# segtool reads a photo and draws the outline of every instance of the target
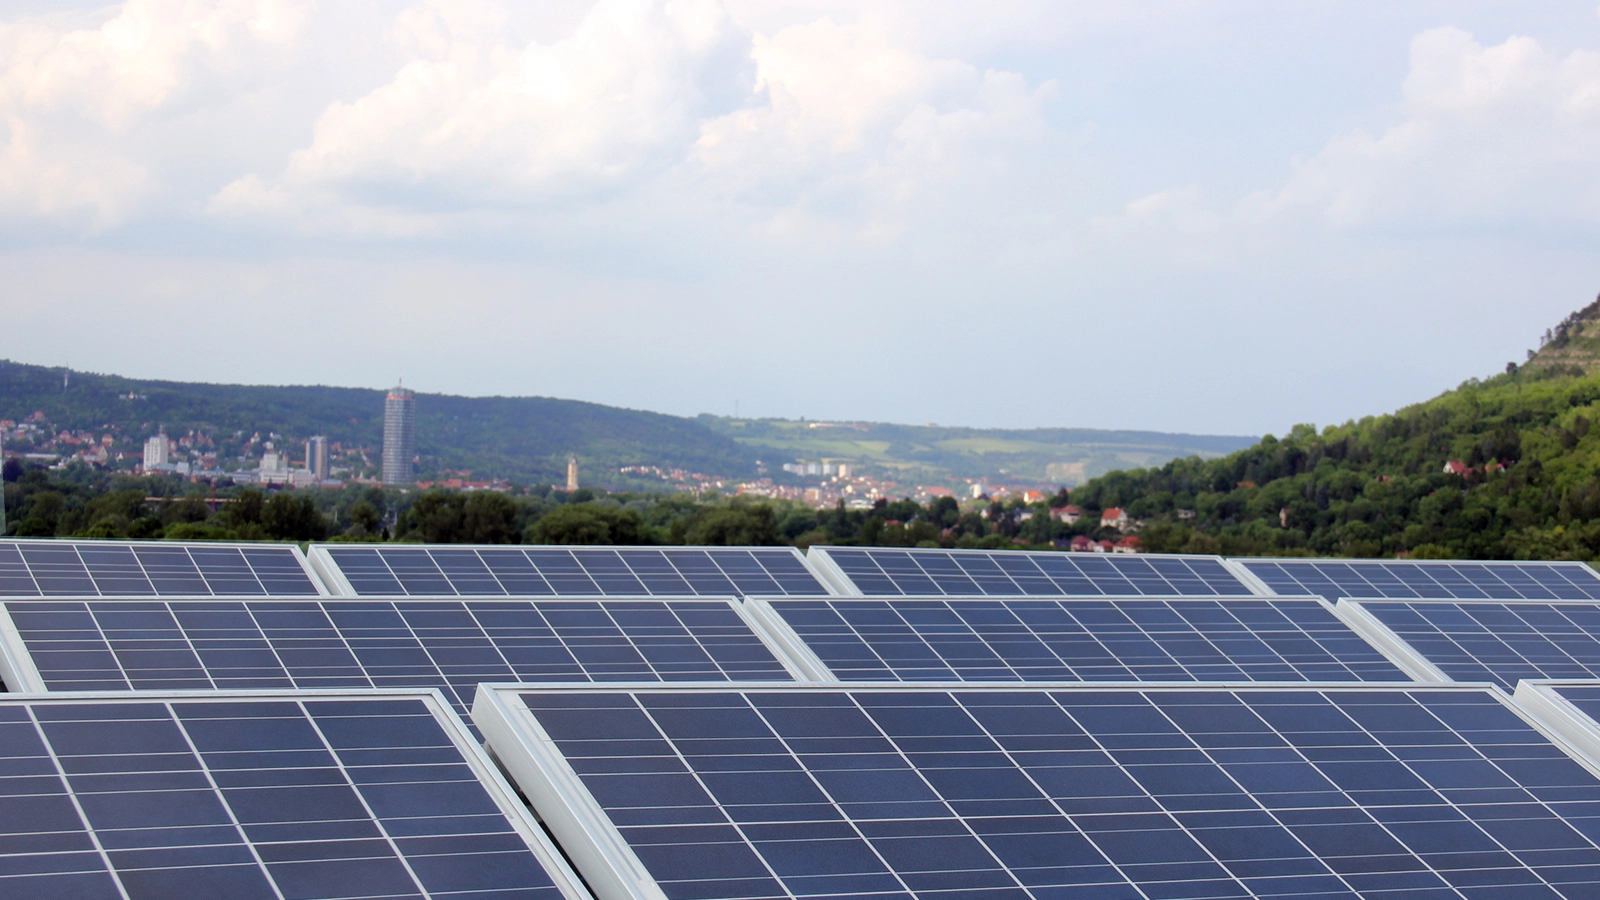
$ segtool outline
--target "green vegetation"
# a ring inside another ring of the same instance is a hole
[[[473,543],[762,545],[861,544],[966,547],[1045,546],[1065,528],[1019,502],[961,507],[951,498],[938,499],[925,508],[909,500],[880,502],[868,510],[818,510],[790,501],[648,492],[610,494],[586,487],[572,493],[536,488],[520,493],[445,491],[403,492],[368,486],[264,493],[252,487],[219,489],[215,494],[174,476],[137,478],[76,463],[59,470],[25,467],[13,458],[5,465],[5,499],[12,536],[205,540],[384,541]]]
[[[941,485],[965,479],[1045,483],[1071,485],[1115,469],[1149,466],[1184,456],[1215,457],[1249,445],[1250,438],[1148,432],[1058,428],[1014,430],[862,423],[834,423],[768,419],[735,419],[702,415],[698,420],[712,430],[759,451],[770,466],[795,459],[821,460],[827,458],[849,460],[860,468],[907,485]]]
[[[1600,374],[1589,374],[1582,342],[1600,330],[1599,300],[1547,334],[1544,348],[1526,365],[1481,382],[1474,379],[1434,399],[1388,414],[1321,430],[1302,424],[1281,440],[1269,435],[1250,448],[1217,460],[1183,459],[1155,468],[1107,474],[1071,492],[1074,502],[1090,512],[1117,505],[1147,523],[1141,535],[1148,550],[1201,550],[1242,555],[1333,555],[1367,557],[1595,559],[1600,556],[1600,427]],[[1457,475],[1444,472],[1447,461],[1461,461],[1468,470]],[[1179,518],[1179,510],[1193,510],[1193,518]]]

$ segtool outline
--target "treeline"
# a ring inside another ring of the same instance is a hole
[[[841,545],[1045,548],[1076,533],[1115,538],[1087,518],[1072,526],[1050,519],[1046,502],[1030,506],[1018,501],[962,509],[953,498],[941,498],[924,507],[910,500],[880,501],[871,509],[817,509],[781,500],[657,493],[607,493],[588,488],[569,493],[537,487],[520,493],[433,491],[404,493],[370,486],[265,493],[253,487],[210,490],[175,477],[131,477],[77,464],[58,470],[25,468],[12,458],[5,465],[5,495],[9,536],[202,540],[395,541],[465,543],[764,545]],[[1067,502],[1064,493],[1054,498],[1056,506]]]
[[[1396,412],[1319,430],[1302,424],[1281,440],[1269,435],[1252,448],[1216,460],[1180,459],[1158,468],[1109,473],[1072,491],[1074,502],[1090,513],[1115,505],[1147,523],[1141,533],[1147,549],[1249,555],[1326,555],[1358,557],[1596,559],[1600,553],[1600,378],[1558,370],[1532,371],[1508,365],[1509,372],[1481,382],[1475,379],[1434,399]],[[1451,460],[1465,466],[1459,474],[1444,471]]]

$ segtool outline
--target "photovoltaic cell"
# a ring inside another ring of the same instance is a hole
[[[315,596],[319,594],[292,547],[280,545],[247,546],[50,540],[46,541],[0,541],[0,597],[77,596],[177,596],[236,595]]]
[[[1579,603],[1422,601],[1407,603],[1362,601],[1358,605],[1422,657],[1454,681],[1490,681],[1510,690],[1522,679],[1600,678],[1600,603]]]
[[[791,680],[791,676],[727,601],[326,600],[223,600],[7,601],[5,606],[30,659],[49,691],[340,688],[439,688],[464,714],[479,682],[753,680]]]
[[[1120,596],[1133,595],[1185,596],[1250,596],[1253,592],[1227,569],[1218,558],[1151,555],[1104,556],[1024,551],[952,551],[928,549],[861,549],[830,547],[809,550],[833,562],[863,596]]]
[[[54,700],[0,700],[0,896],[31,900],[140,898],[268,898],[479,897],[565,900],[528,824],[517,827],[451,735],[454,731],[423,698],[232,697],[209,698]]]
[[[1600,897],[1600,781],[1488,691],[1444,688],[1055,690],[992,686],[837,689],[567,690],[497,689],[474,710],[498,754],[542,752],[529,741],[495,743],[530,717],[552,741],[584,790],[568,789],[566,810],[540,810],[559,840],[577,843],[580,811],[597,808],[670,900],[735,900],[819,896],[1038,898],[1403,898],[1495,900]],[[538,769],[508,762],[531,795]]]
[[[1600,576],[1583,563],[1533,562],[1436,562],[1378,561],[1344,562],[1327,560],[1303,561],[1235,559],[1278,595],[1319,595],[1327,599],[1467,599],[1600,600]]]
[[[358,596],[648,596],[671,597],[763,595],[827,595],[827,591],[792,549],[625,548],[532,546],[526,547],[384,547],[374,548],[328,545],[315,548],[313,552],[326,554]]]
[[[1402,671],[1316,600],[1231,599],[1227,600],[862,599],[764,600],[840,680],[1187,681],[1410,681]]]

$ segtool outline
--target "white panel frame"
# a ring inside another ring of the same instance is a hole
[[[0,602],[0,679],[9,693],[43,693],[47,691],[47,687],[33,660],[4,602]]]
[[[840,683],[840,680],[770,604],[767,597],[749,597],[741,604],[747,619],[775,654],[785,657],[796,673],[798,681],[811,682]],[[866,598],[830,597],[808,599],[849,600]],[[809,598],[784,597],[770,599],[803,600]]]
[[[0,540],[0,544],[31,544],[43,546],[77,545],[184,548],[223,548],[240,550],[270,548],[289,549],[300,568],[320,596],[330,596],[329,588],[310,563],[306,554],[297,543],[271,541],[253,542],[166,541],[148,540],[65,538],[29,538],[7,537]],[[230,596],[272,596],[268,595],[225,595]],[[136,595],[142,599],[157,595]],[[14,597],[8,599],[30,599],[25,597]],[[106,597],[113,597],[121,595],[102,595]]]
[[[1452,679],[1407,642],[1392,631],[1358,601],[1340,599],[1337,604],[1329,605],[1333,612],[1404,671],[1420,683],[1454,683]]]
[[[487,748],[517,786],[599,900],[669,900],[657,884],[610,819],[602,811],[536,718],[512,696],[510,702],[495,689],[503,685],[480,684],[473,704],[472,719],[484,735]]]
[[[1559,694],[1559,689],[1566,686],[1581,687],[1600,687],[1600,681],[1567,679],[1526,679],[1519,682],[1512,698],[1531,714],[1558,734],[1578,751],[1588,768],[1600,773],[1600,724]]]
[[[666,900],[665,894],[531,712],[520,702],[519,693],[621,693],[638,692],[705,693],[837,691],[862,692],[1015,692],[1019,690],[1061,692],[1214,692],[1218,691],[1301,692],[1308,690],[1350,692],[1443,691],[1487,694],[1599,779],[1600,756],[1591,757],[1580,741],[1539,716],[1492,683],[1188,683],[1076,683],[860,682],[847,684],[814,682],[783,685],[756,683],[689,684],[626,683],[571,685],[549,684],[479,684],[471,717],[486,739],[486,744],[586,879],[597,900]]]

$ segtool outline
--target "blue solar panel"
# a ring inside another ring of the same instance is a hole
[[[1593,898],[1600,895],[1600,780],[1514,712],[1495,692],[1441,687],[1318,689],[1026,689],[1016,686],[857,688],[815,686],[777,690],[734,688],[696,691],[496,688],[474,710],[499,756],[540,754],[539,763],[572,772],[581,789],[517,760],[507,764],[531,795],[538,788],[563,792],[539,811],[557,838],[571,847],[603,839],[580,817],[600,815],[668,899],[691,900],[833,896],[1036,898],[1475,898]],[[560,751],[546,750],[518,730],[529,715]]]
[[[175,690],[329,688],[438,688],[464,713],[480,681],[584,681],[791,680],[790,674],[728,601],[673,600],[587,601],[322,599],[229,601],[209,600],[9,601],[4,604],[31,662],[48,690]]]
[[[326,558],[356,596],[642,596],[673,597],[762,595],[825,595],[829,593],[792,548],[742,548],[480,547],[408,546],[358,547],[327,545],[312,548],[313,558]]]
[[[1600,576],[1583,563],[1524,562],[1514,563],[1491,562],[1341,561],[1324,560],[1304,561],[1236,559],[1276,595],[1319,595],[1331,601],[1339,599],[1467,599],[1600,600]]]
[[[35,541],[0,541],[0,597],[77,596],[181,596],[236,595],[315,596],[320,592],[304,568],[295,547],[282,545],[222,545],[39,540]]]
[[[209,698],[0,699],[0,897],[39,900],[59,898],[273,898],[476,897],[573,900],[572,878],[505,789],[492,780],[492,766],[431,701],[422,697],[220,696]]]
[[[1409,681],[1404,673],[1317,600],[1230,599],[1226,600],[860,599],[751,601],[768,606],[840,680],[1201,681]]]
[[[1456,681],[1490,681],[1510,690],[1522,679],[1600,678],[1600,604],[1585,603],[1413,601],[1408,603],[1364,601],[1357,604],[1441,673]]]
[[[852,584],[852,593],[867,596],[1250,596],[1253,592],[1216,558],[1152,555],[1103,556],[1041,552],[813,547],[809,552],[825,565],[832,565]]]

